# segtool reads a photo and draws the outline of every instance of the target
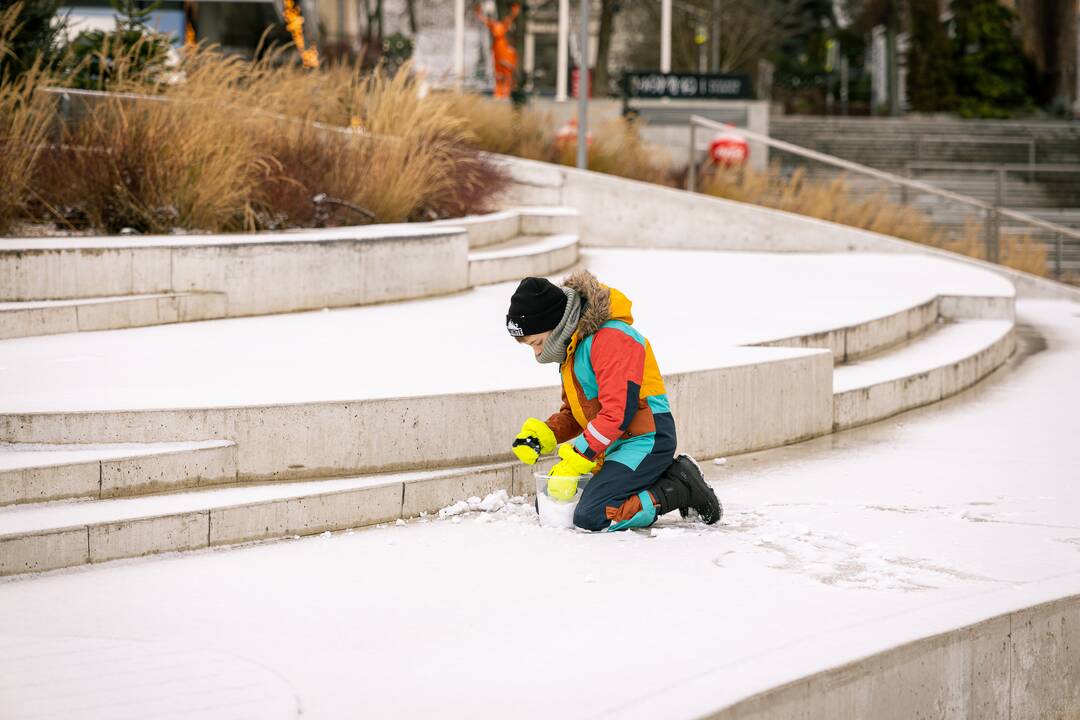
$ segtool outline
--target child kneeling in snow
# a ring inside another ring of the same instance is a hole
[[[595,476],[585,486],[574,514],[574,525],[587,530],[619,530],[652,525],[658,515],[678,509],[684,517],[693,508],[707,525],[717,522],[723,513],[720,503],[693,460],[685,454],[673,459],[676,443],[675,425],[662,379],[649,342],[632,327],[631,303],[620,291],[603,285],[587,271],[572,274],[561,288],[542,278],[524,278],[511,298],[506,328],[519,342],[531,346],[538,363],[559,363],[562,381],[562,407],[545,422],[535,418],[526,420],[512,447],[517,457],[527,464],[534,464],[540,455],[557,450],[561,461],[551,470],[551,476],[576,477],[595,471]]]

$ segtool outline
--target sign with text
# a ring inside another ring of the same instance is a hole
[[[749,76],[744,74],[708,74],[641,72],[625,72],[623,78],[624,91],[627,97],[634,98],[720,99],[752,99]]]

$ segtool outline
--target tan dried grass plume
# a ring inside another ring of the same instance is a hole
[[[34,196],[33,180],[39,158],[54,126],[55,99],[41,90],[52,82],[53,78],[38,58],[23,74],[15,76],[7,63],[2,63],[3,56],[10,55],[11,41],[22,27],[17,21],[22,4],[15,4],[0,14],[0,101],[0,210],[0,234],[8,233],[16,221],[26,213],[26,208]]]

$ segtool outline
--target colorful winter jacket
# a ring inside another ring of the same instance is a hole
[[[562,408],[546,421],[559,443],[573,439],[575,448],[588,459],[612,457],[620,447],[619,459],[635,469],[640,459],[651,452],[657,433],[675,433],[664,383],[648,340],[632,327],[631,301],[618,290],[603,285],[590,273],[583,271],[570,276],[564,284],[582,295],[585,305],[579,324],[568,346],[566,359],[561,365],[562,389]]]

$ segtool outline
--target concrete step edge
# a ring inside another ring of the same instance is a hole
[[[235,442],[227,440],[201,441],[197,447],[168,447],[169,443],[146,443],[151,446],[162,446],[158,452],[134,452],[118,448],[113,454],[104,449],[100,458],[43,464],[32,464],[0,470],[0,507],[81,498],[118,498],[237,482],[237,447]],[[74,444],[71,449],[92,450],[92,446]]]
[[[940,401],[974,385],[1005,363],[1015,350],[1015,324],[1009,321],[999,323],[1000,327],[987,326],[992,335],[973,347],[968,348],[962,357],[937,365],[910,367],[885,379],[852,385],[846,383],[838,390],[834,390],[833,409],[833,432],[877,421],[905,411]],[[876,359],[876,363],[889,363],[890,352]],[[834,371],[834,386],[837,372],[843,372],[841,367]],[[989,324],[994,321],[969,321]]]
[[[580,243],[577,235],[561,234],[545,236],[535,242],[525,245],[515,245],[499,250],[472,252],[469,256],[469,283],[472,287],[520,279],[527,276],[545,276],[560,272],[576,264],[579,257]]]
[[[851,325],[828,329],[818,332],[754,344],[762,346],[820,348],[829,349],[833,354],[835,364],[840,365],[904,347],[909,343],[916,342],[927,332],[934,328],[939,319],[951,320],[968,319],[1013,319],[1015,298],[1011,297],[995,296],[940,295],[899,311]]]
[[[551,461],[532,467],[516,463],[502,463],[434,471],[341,479],[316,483],[284,483],[272,488],[271,497],[243,502],[244,493],[209,490],[169,498],[177,507],[171,511],[160,511],[161,497],[140,503],[147,511],[139,512],[139,500],[95,501],[98,518],[87,522],[58,522],[53,526],[3,532],[4,518],[0,513],[0,576],[50,570],[166,552],[178,552],[368,526],[433,512],[459,501],[505,489],[508,495],[526,495],[533,491],[533,470],[549,466]],[[118,510],[112,516],[100,514],[111,505]],[[61,508],[60,516],[71,508]]]
[[[169,292],[138,295],[78,298],[50,301],[5,302],[0,310],[0,340],[71,332],[107,330],[214,319],[227,316],[227,293],[210,291],[206,292]]]
[[[531,235],[522,234],[506,241],[491,245],[480,251],[471,251],[468,257],[470,263],[533,256],[556,251],[580,243],[577,234]]]
[[[577,233],[579,221],[579,213],[574,209],[558,205],[552,206],[538,205],[534,206],[513,206],[488,214],[436,221],[432,225],[463,228],[468,236],[470,249],[484,248],[511,240],[518,235],[544,235],[566,233]]]

